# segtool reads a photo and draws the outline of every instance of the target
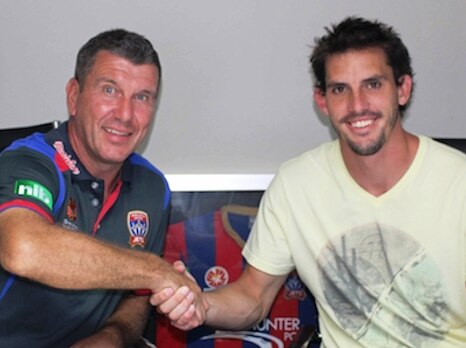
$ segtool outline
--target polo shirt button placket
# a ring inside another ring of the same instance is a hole
[[[98,192],[100,185],[97,181],[93,181],[90,186],[91,186],[91,188],[94,192]],[[99,206],[100,202],[98,198],[93,198],[91,201],[92,206],[97,207]]]

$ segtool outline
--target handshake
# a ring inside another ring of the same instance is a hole
[[[205,322],[209,305],[205,297],[193,276],[188,271],[182,261],[175,261],[171,267],[167,263],[167,268],[173,269],[165,272],[163,288],[157,292],[153,292],[150,298],[150,303],[157,308],[158,312],[166,316],[174,327],[185,331],[193,329],[201,325]]]
[[[150,297],[150,303],[157,307],[158,312],[166,316],[174,327],[187,331],[204,324],[223,330],[243,330],[251,328],[266,317],[279,290],[289,274],[277,275],[271,275],[263,272],[247,264],[237,280],[213,291],[202,292],[192,276],[188,272],[182,261],[175,261],[172,265],[163,261],[162,279],[158,287],[153,291]]]

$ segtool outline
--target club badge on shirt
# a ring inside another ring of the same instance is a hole
[[[78,230],[77,221],[78,214],[77,211],[77,205],[75,199],[71,198],[68,201],[66,208],[66,215],[61,223],[61,226],[69,230],[74,230],[74,231]]]
[[[129,243],[131,247],[139,246],[144,247],[145,243],[145,238],[148,232],[149,228],[149,218],[147,213],[143,211],[135,210],[137,211],[132,211],[128,212],[127,218],[127,222],[130,235]]]
[[[70,198],[68,202],[67,208],[66,211],[66,217],[68,220],[73,222],[76,221],[77,217],[77,208],[76,201],[72,198]]]

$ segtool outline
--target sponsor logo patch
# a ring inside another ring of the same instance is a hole
[[[130,235],[129,243],[131,247],[139,246],[144,247],[145,243],[145,238],[148,232],[149,228],[149,218],[147,213],[143,211],[129,211],[127,217],[127,222]]]
[[[53,197],[51,193],[47,188],[40,184],[34,181],[30,180],[18,180],[15,182],[14,193],[20,196],[29,197],[38,200],[43,203],[51,210],[53,209]]]
[[[77,166],[77,161],[73,159],[71,155],[66,152],[65,149],[64,145],[62,141],[54,141],[53,145],[57,152],[74,175],[78,175],[80,174],[80,170]]]

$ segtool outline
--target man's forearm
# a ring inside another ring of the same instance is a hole
[[[247,329],[257,324],[267,316],[277,293],[286,279],[287,274],[276,276],[267,274],[251,266],[247,265],[240,278],[236,281],[218,290],[206,293],[204,295],[209,305],[206,318],[206,324],[210,326],[223,329],[236,330]]]
[[[249,328],[260,322],[267,313],[268,308],[264,308],[264,303],[253,297],[249,296],[249,293],[235,289],[237,284],[234,283],[225,288],[210,292],[206,292],[203,294],[209,304],[209,310],[207,311],[206,322],[205,324],[215,328],[227,330],[240,330]]]
[[[206,312],[199,315],[193,308],[186,292],[182,293],[182,287],[176,291],[169,289],[153,294],[150,301],[153,305],[157,306],[159,311],[167,316],[173,325],[182,330],[190,330],[204,323],[212,327],[233,330],[238,330],[251,327],[266,317],[276,295],[286,279],[287,274],[279,275],[270,275],[247,265],[239,279],[217,290],[202,293],[202,303],[206,303],[204,307]]]
[[[166,287],[172,287],[177,288],[182,285],[186,285],[192,289],[197,288],[194,283],[174,270],[172,266],[157,256],[150,253],[131,250],[112,245],[81,233],[69,231],[47,222],[43,218],[32,212],[24,209],[11,209],[0,214],[0,228],[3,232],[0,236],[0,258],[2,267],[12,273],[49,286],[64,289],[149,289],[153,291],[158,291]]]

